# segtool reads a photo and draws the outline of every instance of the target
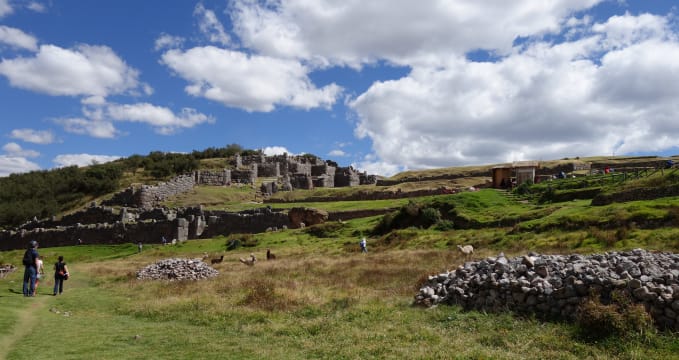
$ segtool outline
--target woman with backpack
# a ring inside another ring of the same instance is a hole
[[[58,261],[54,266],[55,272],[54,276],[55,282],[53,294],[55,297],[57,294],[57,290],[60,295],[63,291],[63,281],[68,279],[69,275],[69,272],[65,262],[63,262],[63,256],[59,256]]]

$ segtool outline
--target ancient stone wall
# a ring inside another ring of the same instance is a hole
[[[280,164],[276,162],[277,163],[271,163],[257,164],[257,167],[258,177],[278,177],[281,175],[280,170]]]
[[[341,187],[356,186],[360,185],[360,181],[359,174],[351,167],[337,167],[334,179],[334,183],[335,187]]]
[[[313,183],[312,177],[307,174],[297,173],[289,176],[290,183],[293,189],[302,189],[309,190],[314,188]]]
[[[184,193],[192,190],[195,185],[194,176],[192,175],[181,175],[169,181],[161,183],[155,186],[150,186],[144,185],[139,190],[139,202],[138,206],[142,208],[152,208],[169,197]]]
[[[541,317],[573,320],[578,307],[593,293],[607,299],[614,290],[626,292],[635,302],[642,303],[660,328],[679,330],[679,254],[653,253],[640,249],[630,251],[605,253],[586,256],[578,255],[541,255],[535,254],[509,259],[502,254],[496,257],[467,263],[453,271],[431,276],[415,297],[415,304],[430,306],[442,303],[460,305],[464,308],[495,312],[508,310],[523,314],[535,314]]]
[[[222,186],[230,185],[231,181],[231,170],[227,169],[221,170],[210,170],[194,171],[194,180],[197,185]]]
[[[264,232],[269,228],[283,228],[283,226],[289,226],[289,218],[286,213],[268,210],[260,211],[253,211],[236,213],[220,212],[206,212],[207,226],[202,236],[208,238],[220,235],[227,235],[237,233],[257,233]]]
[[[248,184],[255,184],[257,177],[257,165],[253,163],[253,168],[249,170],[231,170],[231,178],[233,183]]]

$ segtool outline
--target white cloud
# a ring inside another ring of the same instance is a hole
[[[24,49],[32,51],[36,51],[38,47],[37,44],[37,40],[33,36],[29,35],[18,29],[2,25],[0,25],[0,44],[3,43],[13,47]]]
[[[102,155],[82,154],[63,154],[57,156],[53,159],[53,163],[58,167],[63,167],[76,165],[77,166],[87,166],[95,164],[99,164],[113,161],[122,158],[119,156]]]
[[[319,89],[314,86],[308,77],[309,70],[298,62],[263,56],[249,55],[239,52],[208,46],[193,48],[187,51],[171,50],[163,54],[162,62],[190,83],[185,89],[188,94],[205,98],[222,103],[227,106],[240,108],[249,111],[270,112],[278,105],[284,105],[304,109],[320,107],[329,108],[335,101],[341,89],[334,83]]]
[[[351,164],[351,166],[360,171],[366,172],[369,174],[378,175],[388,177],[392,176],[396,174],[405,170],[403,166],[377,160],[375,156],[371,155],[366,157],[363,162],[355,163]]]
[[[23,173],[40,169],[39,165],[36,164],[22,157],[14,156],[0,155],[0,176],[7,176],[13,174]]]
[[[27,58],[3,59],[0,63],[0,73],[8,78],[12,86],[52,95],[83,96],[97,95],[104,96],[135,91],[140,85],[137,79],[138,71],[130,67],[107,46],[98,46],[80,45],[73,49],[65,49],[52,45],[42,45],[35,57]]]
[[[35,12],[41,13],[45,13],[47,11],[47,7],[43,4],[35,1],[31,2],[27,5],[27,8]]]
[[[284,154],[293,155],[295,154],[292,153],[284,147],[278,146],[269,146],[271,147],[266,147],[262,149],[262,152],[267,156],[280,155]]]
[[[156,133],[164,135],[171,135],[185,128],[190,128],[206,123],[210,124],[216,122],[212,116],[203,114],[191,108],[184,108],[175,114],[171,109],[147,103],[123,104],[110,103],[99,97],[91,97],[83,100],[83,118],[61,118],[54,121],[63,126],[64,130],[68,132],[100,138],[114,138],[122,133],[115,127],[114,122],[129,122],[144,123],[150,125]]]
[[[0,0],[0,18],[1,18],[12,13],[13,11],[13,9],[9,2],[9,0]]]
[[[337,149],[330,151],[327,156],[342,157],[346,156],[346,153],[343,151],[338,149]]]
[[[157,133],[167,135],[172,134],[183,128],[191,128],[204,123],[214,123],[214,117],[200,113],[194,109],[188,108],[184,108],[177,114],[173,113],[170,109],[146,103],[118,105],[120,104],[109,104],[106,108],[106,117],[116,121],[123,121],[145,123],[153,127]]]
[[[178,48],[184,43],[185,39],[182,37],[169,35],[167,34],[163,34],[156,39],[154,49],[157,51],[165,49]]]
[[[426,6],[419,2],[408,0],[372,0],[368,2],[357,0],[336,1],[330,0],[309,1],[303,0],[273,1],[261,1],[241,0],[234,3],[233,25],[243,44],[264,55],[309,60],[321,65],[340,64],[356,67],[382,59],[405,65],[432,61],[436,62],[452,54],[459,54],[476,49],[494,49],[502,53],[510,52],[515,39],[547,33],[559,33],[565,17],[576,11],[589,8],[602,0],[561,0],[546,2],[538,2],[531,0],[503,1],[466,1],[428,2]]]
[[[228,45],[231,41],[223,26],[213,11],[205,8],[202,3],[196,5],[194,12],[194,16],[197,17],[199,29],[207,38],[210,42],[224,45]]]
[[[590,37],[560,43],[530,42],[514,49],[512,53],[498,62],[476,63],[458,56],[437,67],[417,66],[406,76],[398,80],[377,82],[349,104],[359,116],[355,132],[358,137],[372,139],[373,149],[383,163],[404,165],[413,169],[457,165],[560,158],[564,156],[658,151],[679,145],[679,107],[675,100],[679,95],[679,64],[672,60],[679,57],[679,44],[670,33],[655,30],[643,36],[619,37],[625,40],[611,42],[609,37],[593,31]],[[625,19],[627,23],[648,25],[659,21]]]
[[[4,145],[2,149],[10,156],[21,157],[37,157],[41,154],[39,152],[32,150],[23,149],[18,143],[11,142]]]
[[[54,134],[50,131],[43,131],[31,129],[23,128],[25,129],[16,129],[11,131],[10,137],[15,139],[19,139],[23,141],[32,143],[41,144],[50,144],[54,142],[55,138]]]
[[[55,122],[63,126],[64,130],[70,133],[73,133],[81,135],[86,135],[97,138],[114,138],[120,133],[110,121],[95,120],[82,118],[66,118],[54,120]]]

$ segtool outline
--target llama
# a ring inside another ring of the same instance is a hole
[[[250,259],[242,258],[239,259],[242,263],[249,266],[253,266],[257,260],[254,254],[250,254]]]
[[[466,246],[457,245],[458,250],[464,254],[465,255],[465,259],[467,259],[473,255],[474,251],[474,249],[472,245],[464,245]]]
[[[300,222],[299,227],[301,228],[299,229],[304,229],[306,225],[305,224],[304,222]]]
[[[222,256],[219,258],[211,259],[211,264],[215,264],[220,263],[223,261],[224,255],[220,255]]]
[[[276,258],[275,254],[271,253],[270,249],[267,249],[266,256],[267,256],[267,260],[275,260]]]

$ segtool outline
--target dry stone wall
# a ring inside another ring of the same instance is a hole
[[[194,178],[195,184],[200,185],[222,186],[231,185],[231,170],[227,169],[222,170],[203,170],[194,172]]]
[[[431,276],[415,297],[415,304],[427,306],[442,304],[458,304],[465,308],[495,312],[507,310],[549,318],[559,318],[573,320],[578,306],[592,294],[600,294],[604,301],[615,290],[625,291],[637,302],[642,304],[660,327],[679,330],[679,254],[650,252],[640,249],[630,251],[605,253],[586,256],[578,255],[544,255],[534,254],[508,259],[502,254],[496,257],[467,263],[453,271]]]

